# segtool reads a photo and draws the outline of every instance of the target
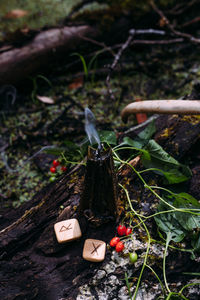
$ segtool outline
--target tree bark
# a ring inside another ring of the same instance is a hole
[[[108,242],[114,232],[115,222],[110,222],[102,226],[95,228],[86,222],[85,218],[78,218],[83,236],[80,240],[64,244],[58,244],[55,237],[54,229],[54,223],[77,216],[74,207],[77,207],[79,203],[83,177],[83,167],[77,167],[69,174],[61,178],[56,182],[48,186],[40,192],[29,202],[20,208],[22,216],[5,228],[0,231],[0,274],[1,280],[0,299],[48,299],[53,300],[70,296],[68,299],[74,299],[78,291],[78,287],[86,282],[96,266],[82,259],[82,252],[85,239],[89,238],[100,239],[104,240],[106,235],[106,242]],[[12,214],[14,220],[15,210],[8,214],[10,219]],[[62,205],[65,207],[63,210],[59,207]]]

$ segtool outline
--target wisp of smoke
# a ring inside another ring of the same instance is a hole
[[[98,148],[102,148],[101,147],[100,139],[98,133],[96,129],[96,121],[94,116],[92,112],[89,108],[85,108],[85,130],[88,137],[89,141],[91,145],[96,143],[98,144]]]

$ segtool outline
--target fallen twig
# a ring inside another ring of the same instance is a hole
[[[135,35],[151,34],[160,35],[166,35],[166,32],[162,30],[151,29],[151,28],[149,29],[137,29],[139,30],[132,29],[129,31],[129,35],[126,41],[125,42],[120,48],[117,54],[115,55],[114,60],[111,66],[109,66],[109,71],[106,80],[106,84],[108,89],[108,93],[111,99],[115,101],[115,97],[112,90],[110,85],[110,81],[111,75],[113,71],[116,67],[119,62],[123,52],[131,45],[134,44],[133,39]]]
[[[129,31],[129,35],[126,41],[119,50],[117,54],[116,54],[113,62],[111,66],[110,65],[110,70],[108,74],[106,79],[106,83],[110,97],[113,100],[115,100],[115,98],[112,90],[110,86],[110,79],[112,71],[114,70],[120,59],[122,54],[124,51],[130,44],[135,34],[135,30],[133,29]]]
[[[174,6],[171,10],[165,11],[168,13],[172,15],[179,15],[186,11],[187,9],[197,3],[197,0],[193,0],[189,2],[179,3],[175,5],[175,8]]]
[[[181,43],[185,40],[182,38],[173,38],[175,39],[158,40],[134,39],[134,41],[132,41],[130,45],[138,44],[141,45],[165,45],[179,43]],[[117,44],[111,47],[110,47],[103,43],[97,41],[93,39],[91,39],[87,37],[81,37],[81,39],[88,41],[96,45],[103,47],[103,48],[100,53],[109,52],[112,54],[113,57],[115,55],[113,50],[121,48],[123,44]],[[77,59],[72,62],[66,65],[65,68],[68,69],[79,63],[80,63],[80,59]],[[97,51],[95,51],[83,57],[86,58],[90,58],[96,55],[99,50]],[[104,66],[104,72],[102,69],[101,72],[102,73],[110,71],[110,67],[109,69],[107,65],[105,68]],[[80,71],[79,75],[84,75],[84,71],[82,74]],[[89,71],[89,73],[93,73],[95,71]],[[98,72],[99,74],[99,69]],[[75,77],[77,76],[76,74]],[[74,77],[73,75],[72,78]]]
[[[186,27],[198,22],[200,22],[200,17],[197,17],[193,19],[188,21],[181,25],[181,27]]]
[[[145,44],[149,45],[147,44],[152,45],[166,45],[170,44],[179,43],[183,42],[185,40],[182,38],[175,38],[177,39],[173,38],[175,39],[165,40],[134,40],[133,44]],[[132,46],[132,43],[131,44]]]
[[[171,24],[169,20],[164,14],[157,6],[153,0],[151,0],[150,3],[155,12],[159,15],[164,22],[168,29],[174,34],[178,36],[180,36],[194,43],[200,43],[200,39],[196,38],[190,34],[181,32],[175,29],[174,28],[172,24]]]

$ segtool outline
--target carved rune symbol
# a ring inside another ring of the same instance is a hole
[[[68,230],[73,229],[69,227],[72,225],[70,223],[67,227],[63,225],[60,230],[59,232],[67,231]]]
[[[100,244],[96,246],[95,245],[92,241],[92,243],[94,248],[91,253],[92,255],[95,251],[97,254],[98,255],[97,249],[100,247]]]

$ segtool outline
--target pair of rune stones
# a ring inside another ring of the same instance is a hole
[[[80,238],[82,235],[79,223],[77,219],[69,219],[67,220],[61,221],[55,224],[54,223],[54,228],[56,236],[58,243],[63,243],[72,241]],[[104,260],[105,256],[106,248],[106,244],[104,241],[93,239],[86,239],[84,244],[83,251],[82,255],[85,260],[93,262],[100,262]]]

